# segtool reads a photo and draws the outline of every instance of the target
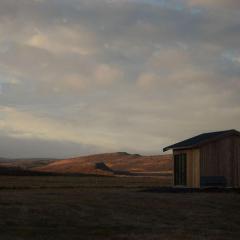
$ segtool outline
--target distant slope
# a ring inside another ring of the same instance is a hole
[[[93,155],[74,158],[55,161],[43,166],[33,168],[34,171],[48,172],[55,173],[67,173],[65,174],[74,173],[94,174],[105,175],[111,175],[124,173],[127,174],[133,173],[158,172],[171,172],[172,168],[172,155],[145,156],[143,156],[136,154],[130,154],[123,152],[116,153],[109,153]]]
[[[12,159],[0,158],[0,167],[11,168],[20,168],[26,170],[46,165],[54,161],[56,161],[56,159],[43,159],[39,158],[27,159]]]

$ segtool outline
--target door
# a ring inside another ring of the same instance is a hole
[[[187,154],[183,153],[175,155],[174,156],[174,183],[175,185],[186,186],[187,182]]]

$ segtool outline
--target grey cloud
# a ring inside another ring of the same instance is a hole
[[[46,125],[45,119],[60,124],[69,140],[76,143],[71,144],[62,139],[52,141],[53,150],[34,147],[32,152],[25,151],[26,155],[46,153],[54,156],[63,155],[63,151],[58,152],[57,146],[65,146],[66,153],[77,153],[77,146],[81,144],[80,151],[84,152],[111,150],[125,150],[152,153],[158,153],[161,146],[199,132],[229,128],[240,128],[239,101],[240,82],[239,75],[240,56],[239,47],[240,37],[239,24],[238,1],[206,1],[202,0],[192,1],[188,0],[176,1],[150,1],[64,0],[35,1],[30,0],[1,0],[0,5],[0,80],[1,87],[0,102],[2,107],[7,107],[17,112],[26,112],[35,119],[41,118],[40,124],[49,128],[49,139],[53,134],[52,125]],[[40,141],[46,146],[47,139],[35,140],[42,137],[41,133],[14,125],[14,129],[18,132],[18,141],[11,136],[12,130],[1,134],[1,143],[4,148],[4,154],[10,151],[4,141],[12,141],[17,154],[24,154],[24,150]],[[89,129],[90,145],[85,147],[81,140],[81,130],[85,133]],[[110,143],[111,147],[94,142],[101,133],[105,133],[104,138]],[[27,141],[24,137],[25,131],[32,136]],[[79,133],[79,137],[73,136],[73,127]],[[0,129],[4,129],[4,121],[0,119]],[[17,148],[17,141],[31,145],[18,144],[22,147]]]
[[[92,154],[104,151],[94,146],[82,145],[69,142],[65,141],[53,141],[34,139],[23,139],[15,138],[5,135],[1,132],[0,141],[0,147],[1,157],[12,158],[26,158],[24,157],[33,158],[61,158],[72,157],[84,154]]]
[[[240,4],[238,0],[227,0],[229,1],[223,0],[210,0],[212,1],[204,0],[183,0],[183,2],[189,4],[191,6],[200,6],[208,8],[218,9],[221,8],[225,9],[236,10],[240,7]]]

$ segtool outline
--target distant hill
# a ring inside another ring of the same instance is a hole
[[[143,156],[136,154],[130,154],[123,152],[119,152],[115,153],[109,153],[86,156],[54,161],[48,163],[41,166],[33,167],[32,170],[36,171],[53,173],[72,174],[86,174],[109,175],[136,175],[147,174],[151,175],[162,174],[171,173],[172,169],[172,155]]]
[[[48,164],[54,161],[56,161],[56,159],[50,159],[40,158],[22,159],[16,159],[0,158],[0,167],[11,168],[19,168],[24,170],[28,170],[33,168],[43,166]]]

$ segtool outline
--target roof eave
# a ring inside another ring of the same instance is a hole
[[[189,149],[196,148],[200,145],[189,145],[191,146],[177,147],[171,146],[163,148],[163,152],[165,152],[172,149],[173,150],[178,150]]]
[[[224,134],[223,134],[220,136],[219,136],[209,139],[206,140],[194,145],[190,145],[182,147],[174,147],[174,145],[176,145],[176,144],[163,148],[163,152],[165,152],[172,149],[174,150],[189,149],[195,148],[205,144],[212,141],[215,141],[220,138],[224,137],[228,135],[232,135],[232,134],[236,135],[240,137],[240,132],[234,129],[230,130]]]

